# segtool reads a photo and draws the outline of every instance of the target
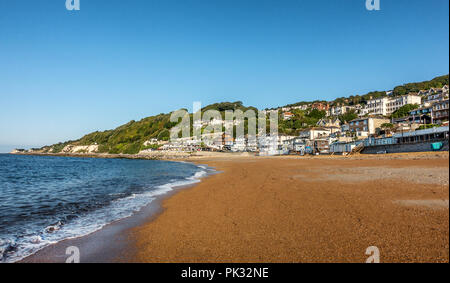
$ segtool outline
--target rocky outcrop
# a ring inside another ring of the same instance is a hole
[[[90,154],[98,152],[98,145],[81,146],[71,145],[67,145],[66,148],[65,146],[61,152],[62,153],[85,153]]]

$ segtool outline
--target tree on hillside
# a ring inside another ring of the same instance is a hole
[[[449,75],[445,75],[443,76],[437,77],[429,81],[420,82],[416,83],[410,83],[400,86],[395,87],[393,91],[393,95],[396,96],[404,95],[413,92],[417,92],[421,90],[426,90],[432,88],[440,88],[444,86],[449,84]]]
[[[414,110],[415,109],[419,108],[419,105],[417,104],[407,104],[401,107],[396,111],[392,114],[393,119],[394,118],[400,118],[408,116],[410,111]]]
[[[387,134],[391,133],[394,128],[394,125],[391,123],[385,123],[381,125],[381,129],[385,131],[386,135]]]
[[[431,88],[440,88],[445,85],[449,85],[449,74],[440,76],[428,81],[410,83],[398,86],[393,89],[393,96],[399,96],[407,94],[413,92],[417,92],[421,90],[427,90]],[[386,91],[373,91],[366,94],[360,95],[351,95],[347,97],[341,97],[329,102],[332,106],[338,104],[345,105],[349,105],[366,104],[369,99],[373,99],[387,96]],[[291,107],[310,104],[314,102],[310,102],[302,101],[295,103],[287,105],[283,107]]]
[[[326,111],[321,111],[317,109],[314,109],[310,111],[307,116],[311,118],[314,118],[319,120],[320,119],[324,118],[326,115]]]
[[[351,110],[347,112],[346,113],[339,116],[339,120],[342,122],[348,122],[357,118],[358,118],[358,115],[357,115],[355,110]]]

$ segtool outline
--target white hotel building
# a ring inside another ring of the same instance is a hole
[[[374,99],[367,101],[367,105],[364,109],[363,114],[376,115],[381,115],[386,116],[391,114],[398,110],[401,107],[408,104],[416,104],[421,105],[421,96],[409,94],[411,95],[407,95],[396,97],[386,97]]]

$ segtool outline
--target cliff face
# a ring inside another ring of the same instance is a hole
[[[68,145],[62,149],[61,153],[87,153],[89,154],[98,152],[98,145],[80,146],[72,145]]]
[[[60,151],[58,152],[53,152],[52,147],[47,147],[39,149],[31,149],[27,150],[21,149],[14,149],[14,150],[9,153],[11,154],[34,154],[32,153],[41,154],[49,154],[53,153],[70,154],[94,154],[98,152],[98,145],[94,145],[82,146],[70,144],[66,146]]]

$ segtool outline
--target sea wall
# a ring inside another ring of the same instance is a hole
[[[361,153],[364,154],[376,154],[380,152],[392,153],[415,152],[423,152],[432,151],[431,144],[436,142],[424,142],[420,143],[402,144],[385,145],[381,145],[375,146],[365,147]],[[442,140],[444,147],[439,151],[449,151],[449,140]]]

